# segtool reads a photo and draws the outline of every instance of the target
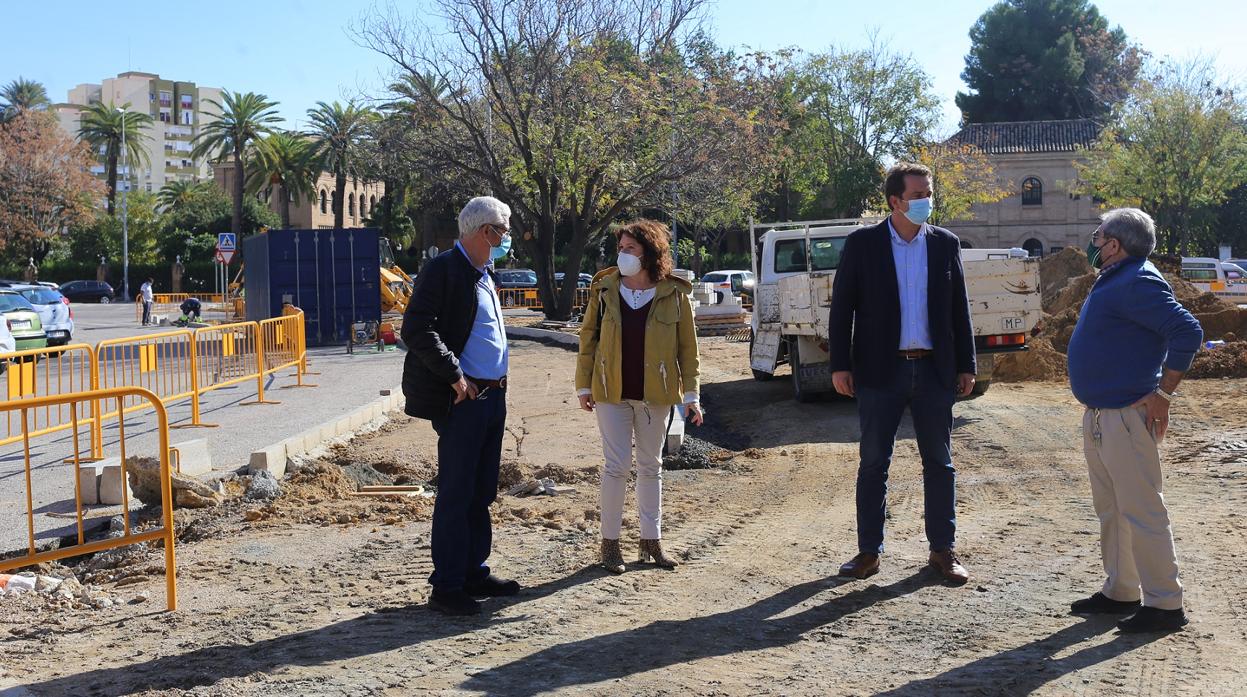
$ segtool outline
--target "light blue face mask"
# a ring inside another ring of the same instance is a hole
[[[908,201],[908,210],[904,212],[904,216],[911,222],[916,225],[920,225],[926,222],[931,214],[933,206],[933,198],[927,196],[927,198],[912,200]]]
[[[491,247],[491,260],[497,261],[505,257],[510,252],[512,240],[510,234],[503,235],[499,245],[495,247]]]

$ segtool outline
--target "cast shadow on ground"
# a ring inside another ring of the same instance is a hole
[[[751,378],[702,384],[700,396],[708,417],[702,427],[686,427],[686,433],[725,450],[739,452],[749,448],[770,448],[825,443],[857,444],[860,440],[860,423],[855,400],[836,395],[821,395],[817,401],[801,403],[794,400],[790,380],[780,377],[768,382],[758,382]],[[908,408],[898,428],[897,441],[914,440],[916,436]],[[978,418],[965,416],[959,407],[954,407],[954,432],[974,422]]]
[[[633,675],[699,659],[790,645],[800,641],[804,634],[885,600],[893,600],[939,581],[925,569],[885,587],[872,584],[790,615],[784,613],[824,591],[850,581],[842,578],[820,579],[797,585],[746,607],[684,620],[658,621],[640,627],[553,646],[511,662],[474,674],[459,687],[493,696],[526,697],[559,689],[627,678]]]
[[[913,681],[884,692],[877,693],[875,697],[912,697],[972,691],[976,694],[1029,695],[1047,684],[1072,673],[1119,656],[1161,638],[1162,634],[1119,634],[1109,642],[1087,647],[1059,659],[1053,657],[1064,650],[1114,629],[1117,617],[1091,617],[1043,638],[962,665],[932,677]]]
[[[429,611],[423,603],[381,608],[369,614],[309,630],[244,644],[215,645],[110,668],[102,668],[27,684],[25,688],[37,695],[74,695],[116,697],[140,691],[186,690],[213,685],[222,680],[259,673],[268,673],[286,666],[316,666],[395,650],[507,623],[525,621],[525,617],[493,618],[489,613],[473,618],[448,618]],[[565,577],[525,589],[518,597],[485,601],[491,612],[539,598],[599,577],[605,573],[595,566],[583,568]]]

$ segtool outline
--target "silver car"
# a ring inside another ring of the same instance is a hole
[[[72,311],[64,296],[57,290],[41,285],[19,285],[9,289],[20,293],[35,309],[46,333],[49,346],[63,345],[71,342],[74,329]]]

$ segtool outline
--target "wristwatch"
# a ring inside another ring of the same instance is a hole
[[[1167,402],[1172,401],[1172,398],[1176,396],[1177,392],[1170,393],[1164,391],[1161,387],[1157,386],[1153,393],[1163,398]]]

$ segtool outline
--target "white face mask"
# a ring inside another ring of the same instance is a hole
[[[621,252],[618,256],[617,265],[622,275],[629,277],[633,276],[641,272],[642,268],[642,262],[640,257],[630,254]]]

